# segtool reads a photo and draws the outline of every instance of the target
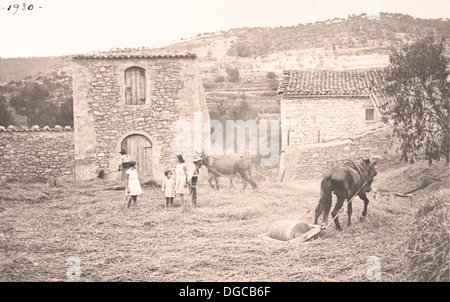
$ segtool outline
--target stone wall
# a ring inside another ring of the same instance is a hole
[[[282,98],[281,103],[281,115],[283,146],[287,146],[289,140],[289,145],[307,144],[323,142],[338,138],[350,138],[364,129],[377,123],[379,119],[377,112],[375,110],[375,122],[365,122],[365,109],[375,109],[374,105],[369,97],[361,96],[347,96],[343,97],[329,96],[321,96],[319,97]]]
[[[334,142],[318,144],[310,144],[286,147],[282,155],[280,175],[284,172],[283,180],[297,179],[318,178],[322,177],[327,170],[338,164],[351,160],[355,161],[361,158],[377,157],[381,160],[390,158],[395,156],[396,141],[389,130],[383,128],[355,137],[355,140],[345,140]]]
[[[47,127],[40,129],[35,127],[31,129],[23,128],[8,127],[8,129],[0,127],[0,179],[5,179],[12,178],[23,179],[39,177],[45,178],[64,177],[71,179],[75,179],[75,163],[73,130],[69,127],[63,128],[57,127],[51,129]]]
[[[187,58],[162,57],[158,58],[81,58],[75,60],[73,76],[76,179],[89,179],[95,177],[95,172],[99,167],[107,173],[117,170],[121,141],[129,135],[136,134],[143,135],[151,141],[152,149],[152,177],[157,179],[164,177],[164,170],[175,166],[176,160],[171,147],[171,143],[175,135],[171,130],[172,123],[178,120],[187,120],[192,126],[194,119],[194,112],[201,112],[203,120],[209,120],[209,114],[205,99],[203,87],[199,74],[200,70],[195,58]],[[126,105],[124,99],[125,92],[124,71],[133,65],[145,69],[146,75],[146,103],[142,105]]]

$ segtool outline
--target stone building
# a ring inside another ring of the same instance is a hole
[[[382,85],[383,69],[366,69],[364,70],[330,71],[326,70],[304,71],[285,71],[277,93],[281,98],[280,102],[282,147],[279,174],[279,181],[295,179],[320,177],[328,169],[347,160],[356,160],[362,157],[390,158],[395,142],[389,129],[382,121],[379,111],[379,100],[375,93]]]
[[[200,116],[202,124],[210,120],[200,76],[200,71],[195,54],[169,55],[143,54],[113,54],[81,55],[73,57],[74,62],[73,73],[75,175],[77,180],[92,179],[101,168],[108,174],[120,178],[120,173],[112,173],[117,171],[120,157],[119,151],[124,148],[137,163],[137,169],[141,178],[158,180],[163,178],[165,169],[175,167],[176,159],[171,144],[177,133],[171,131],[174,121],[185,120],[193,127],[195,113]],[[195,154],[194,145],[188,154]]]
[[[383,71],[379,69],[368,69],[364,70],[330,71],[326,70],[318,71],[285,71],[277,93],[281,98],[280,104],[281,116],[282,146],[320,143],[338,139],[345,139],[379,126],[381,119],[378,109],[378,101],[372,90],[381,84]]]

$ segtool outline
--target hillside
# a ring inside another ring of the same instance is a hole
[[[20,81],[27,77],[35,77],[41,74],[49,73],[56,70],[63,69],[61,70],[67,69],[70,64],[71,58],[70,56],[62,56],[60,57],[42,57],[20,58],[0,58],[0,85],[5,84],[11,81]]]
[[[132,51],[157,51],[184,52],[188,51],[196,53],[204,70],[211,72],[223,70],[226,65],[237,65],[241,71],[279,71],[283,69],[300,68],[333,68],[332,60],[342,63],[333,67],[350,68],[355,65],[351,63],[353,57],[362,55],[366,65],[372,60],[374,65],[386,64],[391,47],[396,47],[403,43],[408,43],[432,33],[450,42],[450,21],[439,19],[421,19],[401,14],[381,13],[381,20],[369,20],[365,14],[357,16],[351,14],[347,19],[339,18],[319,22],[287,27],[265,28],[238,28],[220,32],[200,34],[190,39],[182,38],[180,42],[158,49],[151,49],[145,48]],[[0,83],[21,79],[27,76],[33,76],[50,68],[62,68],[70,62],[70,55],[60,57],[47,57],[0,59]]]
[[[447,46],[450,46],[450,21],[439,19],[421,19],[401,14],[382,13],[380,20],[369,20],[365,14],[357,16],[351,14],[347,19],[339,18],[319,22],[288,27],[262,28],[238,28],[220,32],[200,34],[190,39],[182,38],[180,42],[158,49],[150,49],[146,47],[135,49],[116,49],[111,52],[132,52],[136,53],[161,52],[177,53],[192,52],[197,54],[199,63],[202,69],[202,79],[205,88],[207,101],[211,110],[224,103],[233,106],[243,100],[259,111],[277,112],[279,110],[274,87],[285,69],[331,69],[338,70],[358,68],[378,68],[388,66],[391,49],[423,37],[431,33],[445,39]],[[35,78],[39,75],[64,72],[70,74],[71,56],[61,57],[0,59],[0,82],[5,84],[11,81],[19,81],[27,77]],[[232,82],[227,72],[230,68],[237,70],[240,75]],[[271,80],[266,77],[269,72],[276,74]],[[450,47],[447,47],[447,54],[450,55]]]

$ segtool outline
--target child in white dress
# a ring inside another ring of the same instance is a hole
[[[175,194],[175,180],[171,178],[172,174],[171,170],[166,170],[164,173],[167,178],[163,180],[162,185],[162,191],[165,197],[166,201],[165,206],[166,210],[169,204],[173,205],[173,201]]]
[[[129,162],[129,167],[127,171],[125,172],[126,174],[126,181],[127,185],[126,190],[126,195],[129,195],[130,197],[127,204],[127,208],[129,208],[131,204],[131,201],[133,201],[133,206],[136,207],[137,205],[137,196],[143,193],[140,184],[137,171],[135,168],[136,162],[132,161],[133,162]]]
[[[188,174],[187,167],[182,155],[177,155],[178,162],[175,171],[176,179],[175,177],[176,189],[176,194],[180,196],[180,198],[181,206],[180,211],[184,211],[185,207],[185,203],[184,196],[187,192],[187,178]]]

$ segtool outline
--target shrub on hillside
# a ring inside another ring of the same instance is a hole
[[[227,67],[226,72],[228,76],[228,80],[231,82],[235,83],[239,81],[239,75],[240,77],[239,69],[235,68],[228,68]]]
[[[219,83],[221,83],[225,81],[225,77],[223,76],[217,76],[214,80],[214,82]]]
[[[269,72],[266,74],[266,78],[270,80],[276,79],[276,75],[275,72],[271,71],[272,72]]]

